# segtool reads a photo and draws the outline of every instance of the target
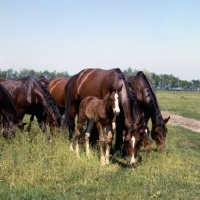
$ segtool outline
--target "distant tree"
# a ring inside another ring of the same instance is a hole
[[[31,69],[32,70],[28,69],[24,68],[25,69],[20,70],[19,77],[20,78],[26,77],[30,75],[31,76],[36,77],[37,73],[36,71]]]
[[[160,81],[160,76],[159,76],[154,73],[152,73],[151,78],[152,83],[154,88],[157,89],[159,89]]]
[[[128,69],[123,71],[123,73],[127,76],[133,76],[137,74],[138,70],[134,70],[130,67],[128,67]]]
[[[126,76],[136,75],[139,71],[143,71],[145,75],[149,77],[151,80],[154,88],[157,89],[165,89],[172,90],[170,89],[193,90],[200,90],[200,80],[190,80],[192,81],[180,80],[179,78],[172,75],[162,74],[158,75],[153,72],[154,73],[152,73],[145,69],[141,70],[134,69],[134,70],[130,67],[129,67],[123,71]],[[56,77],[61,76],[63,76],[70,77],[70,76],[67,71],[61,72],[54,71],[52,72],[47,71],[49,70],[41,71],[36,71],[33,69],[28,69],[24,68],[18,72],[13,70],[13,69],[4,70],[0,69],[0,77],[6,78],[17,79],[28,76],[29,75],[33,76],[36,78],[43,76],[49,80]]]
[[[57,72],[57,76],[56,74],[57,78],[59,76],[71,77],[70,76],[67,71],[63,72]]]
[[[192,86],[193,90],[197,90],[200,86],[200,80],[192,80],[191,83],[192,81]]]

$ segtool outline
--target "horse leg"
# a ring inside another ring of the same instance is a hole
[[[32,114],[30,118],[30,119],[29,123],[27,127],[27,131],[30,132],[31,128],[31,124],[34,119],[34,115]]]
[[[89,142],[90,134],[94,126],[94,122],[91,120],[88,121],[87,130],[85,134],[86,149],[86,155],[89,156]]]
[[[103,129],[100,123],[101,122],[97,122],[96,124],[98,131],[99,135],[99,139],[100,153],[101,155],[100,156],[101,164],[104,165],[105,165],[105,155],[104,150],[105,140],[103,134]]]
[[[121,113],[120,115],[116,117],[116,134],[115,139],[116,137],[115,145],[115,149],[117,157],[118,156],[122,156],[124,153],[122,152],[123,138],[124,124],[122,125],[123,120],[124,122],[124,117]]]
[[[47,132],[46,131],[46,124],[42,121],[40,122],[38,122],[38,124],[43,133]]]
[[[106,164],[110,164],[109,163],[110,150],[112,145],[113,135],[112,124],[106,126],[107,135],[107,139],[106,152],[105,158]]]
[[[69,148],[72,152],[74,150],[73,147],[73,140],[74,136],[73,138],[74,134],[75,122],[75,118],[76,114],[75,116],[75,111],[71,114],[70,115],[68,127],[69,133],[69,137],[70,147]]]
[[[83,119],[80,117],[79,117],[76,128],[75,129],[75,134],[74,134],[76,145],[76,150],[75,151],[78,157],[80,156],[79,146],[79,142],[81,134],[83,129],[83,125],[85,121],[85,119]]]

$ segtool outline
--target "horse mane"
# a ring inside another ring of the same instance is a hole
[[[48,91],[49,81],[45,76],[41,76],[37,79],[41,84],[41,85],[47,89]]]
[[[53,98],[48,91],[48,87],[47,89],[46,85],[41,84],[37,79],[31,76],[28,76],[28,78],[31,78],[37,85],[38,86],[41,88],[44,93],[45,98],[47,101],[48,105],[52,106],[54,109],[56,113],[56,117],[57,119],[61,119],[61,115],[59,110],[58,107],[57,103],[56,102]]]
[[[147,95],[143,98],[147,99],[151,99],[149,100],[151,101],[145,102],[145,106],[146,105],[148,109],[152,119],[160,119],[158,118],[162,119],[162,116],[160,110],[155,93],[151,85],[148,80],[146,75],[141,71],[139,71],[136,76],[139,76],[142,81],[144,88],[145,90],[146,88],[146,92],[144,93]]]

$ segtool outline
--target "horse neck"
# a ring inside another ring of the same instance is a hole
[[[159,105],[157,100],[156,95],[152,86],[152,85],[146,76],[144,74],[139,78],[141,78],[142,84],[142,86],[141,86],[143,89],[141,91],[143,98],[143,99],[145,106],[148,109],[145,109],[150,117],[152,121],[152,122],[159,121],[163,118],[162,117]]]
[[[54,109],[53,101],[52,103],[49,95],[48,96],[48,91],[45,92],[42,88],[38,88],[37,97],[37,101],[41,103],[39,104],[42,104],[44,109],[46,113],[50,118],[48,119],[55,121],[57,121],[57,115],[56,108]]]
[[[133,122],[134,124],[138,124],[142,122],[144,118],[143,119],[142,113],[137,104],[134,104],[133,107]]]
[[[125,123],[126,127],[132,128],[133,126],[133,112],[131,98],[127,87],[125,83],[123,83],[123,85],[122,89],[119,93],[119,99],[121,106],[122,106],[125,119]]]

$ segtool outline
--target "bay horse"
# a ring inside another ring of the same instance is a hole
[[[69,132],[69,139],[72,140],[73,133],[75,126],[75,115],[79,113],[79,106],[81,101],[88,96],[93,96],[99,99],[107,95],[107,88],[111,85],[117,90],[123,85],[122,90],[118,93],[119,97],[119,100],[121,111],[119,115],[120,119],[116,124],[116,134],[122,135],[123,131],[120,130],[125,127],[125,134],[124,145],[127,152],[127,155],[131,157],[129,164],[131,165],[135,163],[136,161],[138,137],[136,137],[137,132],[134,128],[133,123],[133,108],[132,110],[133,101],[131,93],[131,89],[125,76],[121,70],[117,68],[106,70],[95,68],[89,68],[81,71],[70,78],[65,87],[65,101],[66,108],[64,113],[65,115],[63,123],[63,130],[68,126]]]
[[[94,128],[95,123],[98,130],[99,138],[99,142],[101,157],[100,159],[102,164],[109,164],[109,157],[110,151],[112,144],[113,135],[112,122],[113,118],[118,115],[120,111],[118,97],[118,93],[122,88],[122,86],[118,91],[111,85],[108,90],[109,90],[105,97],[102,99],[97,99],[99,98],[93,96],[89,96],[82,100],[80,104],[79,111],[79,115],[77,125],[75,129],[76,151],[76,152],[79,157],[79,139],[81,135],[81,133],[83,129],[83,125],[87,122],[87,130],[85,134],[86,148],[86,155],[89,155],[89,140],[92,128]],[[105,155],[104,149],[105,141],[103,131],[104,126],[105,128],[106,126],[107,138],[106,154]]]
[[[146,123],[148,123],[148,121],[151,117],[152,125],[151,134],[152,138],[156,143],[158,149],[163,149],[165,146],[165,141],[167,130],[166,124],[170,118],[170,115],[167,119],[163,119],[158,102],[152,83],[150,79],[141,71],[136,74],[136,76],[129,76],[128,79],[129,83],[130,81],[131,87],[132,89],[135,94],[140,106],[140,109],[142,109],[145,116],[143,117],[146,119]]]
[[[16,107],[12,97],[2,84],[0,84],[0,115],[2,115],[3,119],[3,128],[2,132],[4,137],[6,138],[10,138],[13,135],[15,135],[14,128],[14,126],[16,126],[20,128],[21,125]]]
[[[49,92],[52,96],[56,102],[59,108],[61,115],[65,114],[64,113],[65,107],[65,86],[69,79],[70,78],[64,77],[56,77],[49,81],[48,88]]]
[[[33,116],[35,115],[37,119],[37,121],[41,129],[45,132],[45,127],[46,119],[48,116],[50,127],[56,127],[61,125],[61,116],[57,105],[55,101],[49,93],[46,88],[42,86],[42,84],[33,77],[31,76],[27,76],[27,77],[19,79],[20,80],[15,80],[4,78],[0,78],[0,82],[8,91],[11,95],[15,103],[18,113],[20,120],[22,121],[25,114],[28,114]]]

